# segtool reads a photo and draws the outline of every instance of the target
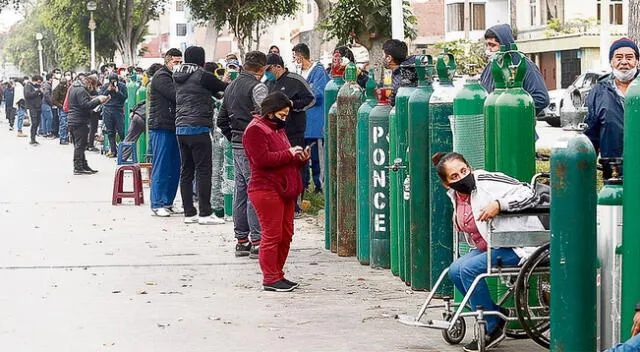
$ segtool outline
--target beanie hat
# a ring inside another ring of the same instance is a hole
[[[203,67],[205,62],[205,52],[203,48],[198,46],[190,46],[185,50],[184,57],[184,62],[199,65],[197,66]]]
[[[640,58],[640,53],[638,47],[635,42],[628,38],[622,38],[613,42],[610,48],[609,53],[609,59],[610,61],[613,57],[616,50],[623,47],[628,47],[632,49],[634,51],[636,59]]]
[[[261,104],[261,112],[262,116],[266,116],[267,114],[276,112],[286,107],[292,107],[292,103],[290,99],[283,93],[279,91],[275,91],[265,97]]]

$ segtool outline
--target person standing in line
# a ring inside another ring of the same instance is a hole
[[[34,75],[31,80],[31,82],[28,82],[25,87],[24,92],[26,102],[26,106],[29,111],[31,119],[30,140],[30,144],[34,146],[39,145],[39,144],[36,140],[37,131],[40,124],[41,112],[42,112],[43,90],[41,86],[43,81],[42,77],[38,75]]]
[[[243,69],[237,77],[225,90],[223,102],[217,120],[217,124],[225,138],[232,143],[234,163],[234,186],[233,209],[234,232],[237,240],[235,251],[235,257],[241,257],[248,256],[253,259],[258,259],[261,235],[260,230],[260,224],[254,208],[247,194],[247,189],[251,179],[251,172],[242,141],[242,137],[246,128],[253,118],[253,113],[260,110],[260,105],[267,95],[268,90],[265,84],[260,82],[264,74],[267,61],[266,55],[259,51],[252,51],[245,55]]]
[[[41,107],[41,124],[40,131],[42,136],[46,138],[51,138],[52,136],[53,113],[52,108],[53,103],[52,100],[52,85],[53,75],[49,73],[45,77],[46,79],[42,86],[43,95]]]
[[[4,94],[4,98],[5,108],[6,117],[9,123],[9,130],[13,132],[15,119],[16,110],[13,106],[14,100],[14,87],[11,81],[7,81],[5,84]]]
[[[210,130],[213,126],[213,106],[211,97],[222,93],[228,85],[217,78],[214,74],[204,70],[205,56],[204,48],[197,46],[191,46],[186,49],[184,55],[185,63],[173,72],[176,92],[176,133],[180,150],[181,163],[180,184],[180,190],[184,208],[185,223],[198,223],[202,225],[209,225],[220,224],[219,219],[213,214],[210,201],[211,195],[212,167],[212,150]],[[193,206],[193,182],[195,176],[199,210]]]
[[[309,166],[311,167],[312,175],[315,188],[314,193],[322,193],[324,174],[323,170],[324,166],[324,153],[320,152],[325,149],[323,145],[324,113],[324,90],[326,85],[330,79],[321,63],[317,61],[310,61],[310,49],[306,44],[300,43],[293,47],[293,54],[294,60],[299,67],[301,76],[306,79],[310,86],[315,97],[315,105],[306,111],[306,127],[304,137],[305,146],[311,146],[311,159],[309,164],[302,168],[302,177],[305,190],[310,186],[310,178]]]
[[[110,73],[108,80],[102,87],[100,91],[100,95],[107,95],[111,96],[110,101],[103,106],[102,113],[102,117],[108,138],[110,150],[107,155],[109,157],[117,157],[117,146],[116,133],[120,137],[120,141],[124,139],[124,104],[128,97],[127,89],[124,83],[119,82],[118,76],[114,73]]]
[[[26,103],[24,95],[24,86],[19,78],[15,78],[14,83],[14,97],[13,108],[16,110],[17,126],[18,131],[17,134],[18,137],[27,137],[27,135],[23,133],[23,126],[26,107]]]
[[[69,91],[68,102],[69,107],[68,120],[69,129],[74,140],[74,155],[73,159],[74,167],[73,175],[86,175],[98,172],[90,168],[85,157],[85,153],[87,142],[87,136],[89,132],[89,122],[92,110],[99,105],[109,101],[110,96],[99,96],[92,98],[90,93],[95,91],[98,87],[99,82],[97,75],[89,75],[78,79],[74,82]]]
[[[246,129],[242,140],[252,173],[252,179],[248,190],[250,198],[256,209],[262,229],[262,236],[259,254],[259,261],[263,276],[263,287],[264,291],[288,292],[298,287],[298,283],[286,279],[283,270],[289,251],[294,231],[294,215],[296,200],[303,191],[300,170],[310,159],[310,148],[292,147],[284,129],[293,104],[284,93],[277,91],[268,95],[262,102],[260,115],[255,115]]]
[[[61,77],[60,82],[53,91],[52,98],[52,103],[56,106],[59,113],[59,136],[61,145],[65,145],[69,144],[68,133],[68,123],[67,119],[68,115],[68,112],[64,111],[64,104],[67,94],[69,87],[69,83],[66,77]]]

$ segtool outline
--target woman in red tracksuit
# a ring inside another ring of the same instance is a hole
[[[261,105],[261,115],[255,115],[253,119],[244,132],[243,143],[247,157],[250,163],[251,179],[248,189],[248,195],[257,213],[262,230],[262,236],[259,249],[259,260],[263,276],[263,287],[265,291],[289,292],[298,287],[298,283],[287,280],[284,276],[283,268],[287,258],[294,230],[293,223],[296,200],[303,190],[300,169],[310,159],[310,150],[299,147],[291,147],[285,132],[286,120],[293,105],[284,93],[278,91],[266,96]]]

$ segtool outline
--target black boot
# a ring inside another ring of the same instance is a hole
[[[89,173],[94,174],[98,172],[97,170],[94,170],[89,167],[87,162],[86,159],[83,162],[83,169],[86,171],[91,172]]]
[[[84,169],[83,167],[83,163],[82,161],[78,162],[79,161],[74,161],[74,175],[88,175],[92,174],[91,172]]]

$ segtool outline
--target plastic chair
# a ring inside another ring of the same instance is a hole
[[[122,204],[122,198],[133,198],[136,206],[144,203],[144,195],[143,191],[141,169],[138,164],[125,164],[127,165],[122,165],[117,168],[114,179],[114,183],[112,199],[112,205]],[[131,171],[133,175],[133,191],[124,191],[124,175],[126,171]]]
[[[121,142],[118,144],[117,151],[117,164],[120,165],[125,165],[136,164],[138,163],[137,152],[135,143],[127,142]],[[126,148],[130,148],[131,150],[131,156],[127,160],[123,160],[122,158],[123,152]]]

